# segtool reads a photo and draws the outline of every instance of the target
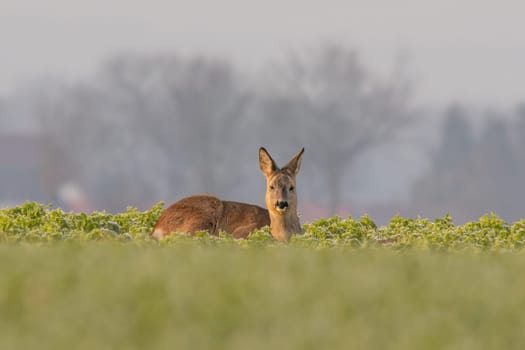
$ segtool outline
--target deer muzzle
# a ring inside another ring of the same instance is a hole
[[[284,214],[287,210],[289,206],[287,201],[277,201],[275,205],[275,208],[279,213]]]

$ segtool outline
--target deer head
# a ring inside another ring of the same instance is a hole
[[[304,148],[293,157],[283,168],[279,168],[266,149],[261,147],[259,151],[259,162],[261,171],[265,175],[267,182],[265,201],[270,215],[272,234],[277,240],[288,240],[292,234],[300,234],[302,231],[297,214],[297,205],[296,176],[300,169],[302,156]]]

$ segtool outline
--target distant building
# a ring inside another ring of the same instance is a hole
[[[48,139],[38,134],[32,133],[0,133],[0,207],[17,205],[27,201],[36,201],[46,204],[51,204],[55,207],[61,207],[67,210],[80,211],[91,211],[92,207],[82,188],[73,181],[68,180],[71,176],[71,166],[65,159],[61,152],[52,146]]]
[[[0,206],[17,204],[27,200],[32,200],[45,202],[50,200],[49,188],[46,188],[45,177],[42,173],[43,169],[43,162],[45,161],[43,143],[42,137],[34,134],[4,134],[0,133]]]

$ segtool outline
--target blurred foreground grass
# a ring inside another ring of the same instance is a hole
[[[256,247],[222,246],[143,246],[110,242],[75,242],[48,244],[0,244],[0,349],[318,349],[521,349],[525,343],[525,307],[525,253],[454,253],[378,250],[317,250],[288,246]]]
[[[0,209],[0,349],[352,349],[522,349],[525,343],[525,249],[525,220],[507,224],[494,215],[483,216],[479,221],[455,226],[449,216],[435,220],[394,217],[387,226],[379,227],[367,216],[357,219],[332,217],[305,225],[306,235],[296,236],[287,244],[276,242],[266,229],[257,231],[246,240],[234,240],[230,236],[212,237],[203,233],[193,237],[178,233],[160,242],[151,241],[147,236],[162,210],[161,203],[145,213],[132,208],[124,213],[68,213],[36,203],[26,203],[20,207]]]

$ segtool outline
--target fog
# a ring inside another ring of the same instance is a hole
[[[435,217],[449,213],[459,222],[474,219],[487,212],[496,212],[509,222],[523,217],[521,177],[525,174],[525,108],[525,49],[523,13],[525,6],[518,2],[443,1],[430,3],[417,1],[270,1],[255,3],[234,0],[218,2],[115,1],[111,2],[46,0],[33,4],[11,1],[0,3],[0,205],[14,205],[26,200],[39,200],[74,210],[124,210],[129,204],[144,209],[159,200],[169,203],[191,193],[212,193],[228,199],[264,204],[264,178],[257,167],[257,147],[264,146],[282,163],[304,146],[306,150],[298,181],[299,209],[307,221],[332,214],[357,216],[368,213],[381,224],[396,214]]]

